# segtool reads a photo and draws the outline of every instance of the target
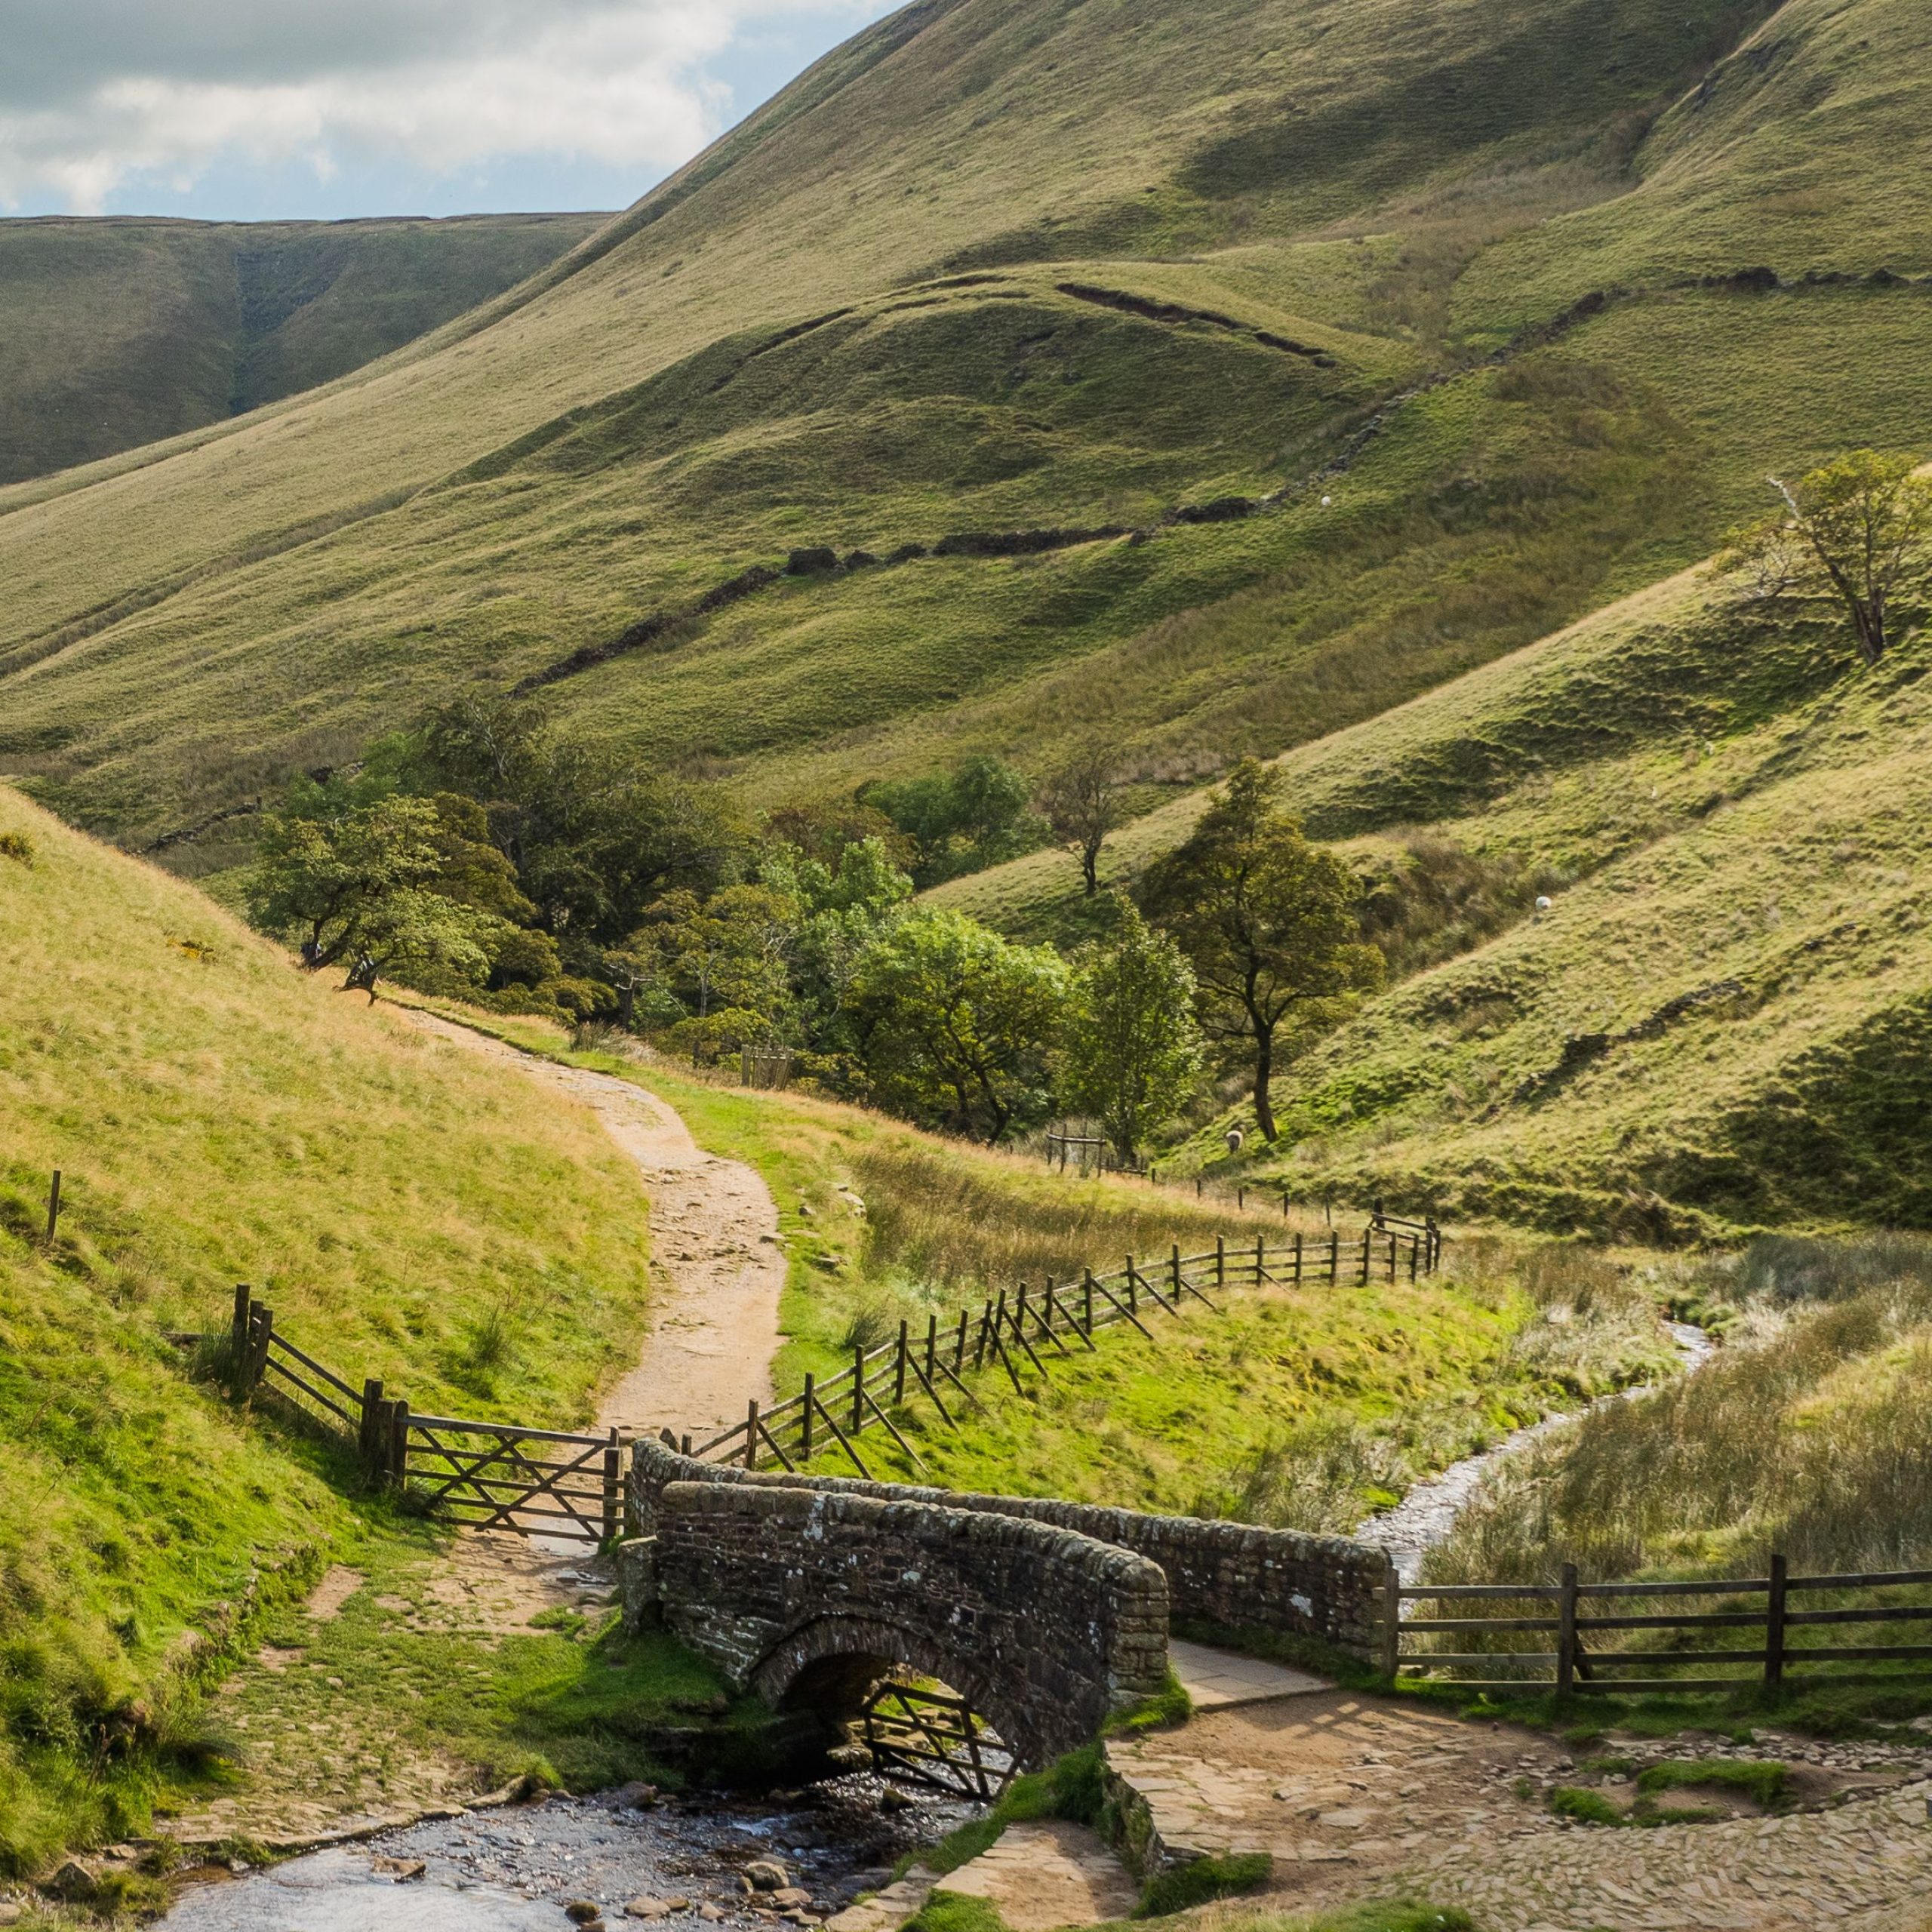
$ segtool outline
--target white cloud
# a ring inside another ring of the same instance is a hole
[[[123,183],[145,178],[184,192],[214,165],[307,166],[324,180],[340,168],[385,168],[444,176],[511,158],[535,157],[636,170],[640,183],[683,161],[721,130],[739,105],[709,67],[742,34],[800,15],[849,15],[853,26],[885,11],[881,0],[7,0],[6,55],[0,61],[0,207],[55,197],[76,213],[97,211]]]

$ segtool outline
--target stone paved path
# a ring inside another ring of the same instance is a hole
[[[1932,1752],[1900,1746],[1825,1746],[1770,1737],[1747,1749],[1694,1743],[1647,1748],[1652,1755],[1755,1755],[1795,1761],[1804,1795],[1829,1807],[1764,1817],[1741,1800],[1726,1821],[1641,1829],[1577,1826],[1550,1814],[1547,1792],[1556,1784],[1588,1781],[1561,1744],[1537,1733],[1460,1719],[1411,1703],[1331,1691],[1208,1712],[1180,1730],[1112,1743],[1109,1761],[1142,1795],[1167,1855],[1263,1851],[1275,1860],[1274,1890],[1305,1911],[1408,1892],[1466,1907],[1486,1932],[1928,1932],[1919,1918],[1932,1919]]]
[[[1200,1712],[1331,1690],[1331,1684],[1308,1672],[1174,1638],[1169,1645],[1170,1662],[1178,1679],[1189,1694],[1195,1712]]]
[[[1087,1926],[1126,1918],[1138,1900],[1138,1888],[1113,1853],[1095,1832],[1084,1826],[1060,1820],[1010,1826],[991,1848],[940,1881],[939,1890],[985,1900],[995,1908],[1010,1932],[1055,1932],[1055,1928]]]

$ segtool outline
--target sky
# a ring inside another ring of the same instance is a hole
[[[162,214],[216,220],[622,208],[756,106],[813,60],[900,0],[0,0],[0,214]]]

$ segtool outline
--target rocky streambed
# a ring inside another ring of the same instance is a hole
[[[700,1792],[657,1800],[638,1786],[592,1798],[557,1797],[426,1823],[254,1872],[205,1871],[162,1923],[171,1932],[556,1932],[658,1922],[671,1932],[737,1927],[742,1932],[783,1932],[819,1925],[863,1893],[883,1887],[899,1857],[950,1831],[969,1814],[958,1802],[897,1788],[870,1774],[854,1774],[761,1799]]]
[[[1404,1584],[1419,1583],[1426,1552],[1448,1537],[1458,1515],[1493,1471],[1544,1437],[1575,1423],[1586,1410],[1550,1417],[1512,1434],[1500,1443],[1414,1485],[1396,1507],[1367,1519],[1355,1532],[1359,1539],[1387,1551]],[[1693,1372],[1710,1356],[1716,1345],[1705,1331],[1688,1324],[1666,1323],[1687,1371]],[[1651,1392],[1649,1385],[1601,1398],[1604,1403],[1635,1399]]]

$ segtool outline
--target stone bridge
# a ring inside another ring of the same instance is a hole
[[[1108,1716],[1165,1687],[1170,1619],[1209,1637],[1271,1632],[1306,1638],[1366,1660],[1376,1655],[1386,1560],[1380,1551],[1343,1540],[1046,1500],[982,1496],[833,1478],[761,1475],[696,1462],[656,1443],[636,1444],[627,1493],[629,1541],[620,1551],[626,1615],[634,1623],[655,1617],[718,1666],[732,1682],[780,1706],[849,1716],[875,1681],[903,1665],[948,1683],[989,1719],[1026,1767],[1038,1766],[1095,1737]]]

